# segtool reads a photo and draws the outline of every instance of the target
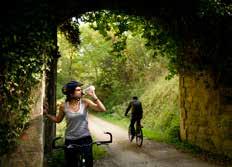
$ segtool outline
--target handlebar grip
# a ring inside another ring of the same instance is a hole
[[[109,135],[110,137],[110,141],[109,139],[108,143],[112,143],[112,134],[109,132],[104,132],[104,133]]]
[[[112,143],[112,134],[109,132],[104,132],[104,134],[108,134],[110,136],[110,140],[106,141],[96,141],[95,143],[98,145],[105,144]]]

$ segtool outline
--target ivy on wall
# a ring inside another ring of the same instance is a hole
[[[60,2],[49,4],[46,0],[8,1],[7,0],[5,7],[2,11],[0,29],[0,63],[0,118],[0,155],[4,154],[15,144],[18,137],[28,121],[31,103],[30,93],[36,83],[40,81],[42,72],[46,66],[43,65],[50,61],[51,51],[55,49],[54,41],[54,28],[60,23],[68,17],[70,17],[70,12],[73,12],[75,5],[67,5],[65,9]],[[194,3],[193,7],[190,11],[194,11],[196,15],[181,15],[178,10],[173,10],[167,4],[167,9],[163,8],[158,11],[156,17],[161,18],[164,28],[172,34],[173,38],[182,43],[182,39],[188,42],[188,38],[196,40],[191,41],[191,45],[203,51],[199,52],[201,56],[197,62],[201,62],[202,65],[208,64],[212,65],[217,64],[216,69],[225,69],[225,64],[229,57],[226,53],[230,48],[231,39],[227,37],[232,31],[231,27],[232,5],[230,1],[214,0],[199,0]],[[60,28],[67,32],[67,37],[74,43],[79,43],[77,27],[67,22]],[[183,52],[179,52],[178,57],[170,57],[173,66],[170,66],[173,73],[177,73],[175,69],[184,65]],[[123,20],[119,22],[117,35],[123,34],[129,28],[127,23]],[[158,43],[167,35],[161,31],[157,36],[153,36],[148,43],[152,46],[157,43],[157,37],[159,37]],[[103,33],[109,28],[101,17],[97,17],[99,25],[98,29]],[[144,34],[147,38],[152,37],[153,24],[147,24],[146,31]],[[118,54],[122,48],[125,40],[122,35],[122,40],[114,44]],[[99,7],[97,3],[94,9],[98,10]],[[73,0],[68,2],[75,4],[77,2]],[[105,1],[105,6],[109,5],[109,1]],[[169,5],[172,1],[164,1]],[[187,13],[193,14],[186,9]],[[195,60],[189,62],[194,64]],[[186,42],[183,47],[187,47]],[[125,2],[121,1],[118,5]],[[222,53],[220,58],[217,56]],[[208,38],[210,35],[213,39]]]
[[[0,27],[1,44],[0,47],[1,52],[0,59],[1,64],[0,71],[0,118],[0,155],[5,153],[14,148],[17,143],[17,139],[25,128],[29,120],[30,113],[33,102],[31,95],[32,91],[41,80],[43,70],[47,69],[46,65],[50,60],[50,51],[55,48],[53,40],[52,30],[49,17],[47,15],[46,8],[41,8],[41,5],[35,6],[37,4],[31,4],[31,8],[25,9],[23,13],[13,14],[14,18],[13,20],[9,20],[3,21]],[[12,17],[9,13],[9,19]]]

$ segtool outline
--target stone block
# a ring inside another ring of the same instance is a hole
[[[222,147],[225,153],[226,154],[230,157],[232,158],[232,139],[228,140],[225,140],[223,143]]]
[[[213,141],[209,139],[204,137],[204,138],[199,137],[198,139],[197,137],[197,140],[196,145],[197,145],[203,149],[211,152],[215,152],[216,151],[216,147],[215,147],[213,142],[211,142]]]
[[[232,104],[228,104],[223,107],[223,111],[226,113],[228,113],[232,114]]]
[[[198,134],[203,136],[207,136],[208,131],[208,127],[199,127],[198,132]]]
[[[216,135],[212,136],[211,137],[212,142],[213,140],[214,146],[218,149],[216,150],[221,150],[223,142],[222,138],[219,136],[214,136]]]
[[[187,141],[193,144],[200,146],[202,149],[217,153],[225,153],[227,156],[232,154],[231,147],[232,149],[231,139],[232,141],[232,114],[231,91],[232,89],[230,84],[221,88],[220,85],[216,85],[215,78],[214,74],[207,72],[201,72],[203,73],[187,74],[183,75],[180,88],[181,95],[180,93],[181,105],[181,117],[183,126],[186,130],[182,129],[181,134],[182,139],[187,137]]]

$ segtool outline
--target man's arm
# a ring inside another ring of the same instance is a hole
[[[132,105],[131,102],[130,102],[126,110],[125,115],[126,117],[128,113],[131,108]]]
[[[94,102],[88,99],[83,99],[83,101],[85,101],[87,105],[88,106],[92,109],[96,111],[106,112],[106,109],[102,102],[96,97],[94,101]]]
[[[65,114],[64,111],[64,103],[62,103],[59,108],[59,112],[58,115],[54,115],[48,114],[47,110],[45,108],[44,111],[43,110],[44,114],[44,115],[52,121],[56,123],[60,123],[63,119]]]

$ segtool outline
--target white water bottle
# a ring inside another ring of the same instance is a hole
[[[89,86],[83,89],[84,96],[85,95],[86,95],[90,92],[95,90],[95,87],[92,85]]]

